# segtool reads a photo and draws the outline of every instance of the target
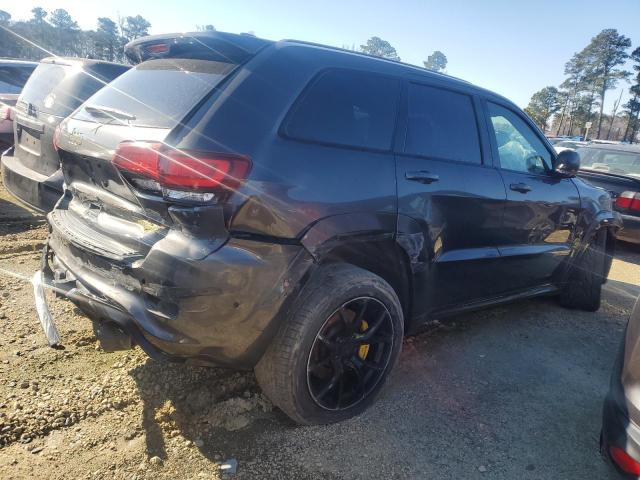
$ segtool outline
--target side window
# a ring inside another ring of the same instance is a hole
[[[481,164],[481,153],[476,119],[471,97],[467,95],[433,87],[416,84],[409,84],[408,97],[408,122],[404,152],[409,154]]]
[[[501,168],[521,172],[542,174],[550,169],[551,161],[551,155],[534,131],[528,126],[526,122],[513,112],[499,105],[488,102],[488,110],[496,141]]]
[[[310,85],[294,105],[286,121],[283,133],[292,138],[355,147],[387,150],[391,148],[396,115],[399,87],[399,80],[366,72],[346,70],[331,70],[323,73]]]

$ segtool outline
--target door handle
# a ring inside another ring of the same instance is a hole
[[[439,181],[439,175],[431,173],[427,171],[409,171],[404,173],[407,180],[414,181],[426,184],[428,184]]]
[[[522,183],[513,183],[515,184],[510,184],[510,189],[521,193],[526,193],[531,191],[532,189],[529,185]]]

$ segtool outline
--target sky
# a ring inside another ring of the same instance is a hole
[[[339,46],[358,47],[373,35],[391,42],[404,62],[420,65],[435,49],[444,52],[448,59],[447,73],[502,94],[524,108],[534,92],[548,85],[558,86],[564,79],[564,64],[602,29],[613,28],[632,39],[633,48],[640,46],[640,0],[538,0],[534,1],[508,0],[353,0],[296,1],[292,0],[183,0],[179,1],[155,0],[47,0],[23,1],[12,3],[5,2],[1,8],[11,13],[13,19],[28,19],[32,8],[39,5],[49,11],[58,8],[65,8],[84,29],[95,28],[97,16],[113,17],[140,14],[150,22],[152,34],[193,31],[197,25],[213,24],[217,30],[237,33],[250,31],[261,37],[274,40],[289,38]],[[623,88],[623,103],[628,97],[629,85],[621,82],[615,91],[609,91],[604,110],[609,111]]]

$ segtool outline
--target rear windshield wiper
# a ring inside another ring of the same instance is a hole
[[[96,116],[116,118],[126,120],[135,120],[136,116],[130,113],[124,111],[109,107],[93,105],[88,105],[90,106],[85,106],[85,110],[92,115]]]

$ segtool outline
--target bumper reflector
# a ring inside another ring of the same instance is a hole
[[[624,471],[628,473],[636,475],[640,475],[640,462],[636,461],[630,456],[621,448],[614,446],[610,447],[610,453],[612,458],[617,465]]]

